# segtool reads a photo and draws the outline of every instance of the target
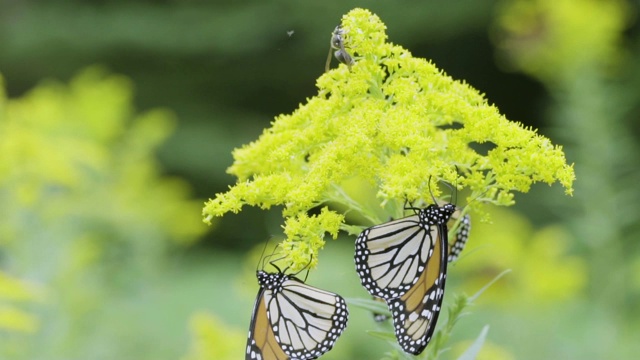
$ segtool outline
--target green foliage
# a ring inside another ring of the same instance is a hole
[[[206,222],[227,212],[238,212],[244,204],[266,208],[283,204],[287,239],[283,244],[283,250],[294,271],[316,262],[318,250],[324,245],[324,233],[336,234],[338,228],[353,231],[334,210],[325,209],[313,219],[307,216],[308,210],[330,202],[344,205],[377,224],[397,215],[404,200],[430,199],[430,191],[439,196],[435,180],[442,180],[470,190],[476,209],[482,203],[512,205],[514,191],[527,192],[533,183],[559,181],[570,195],[574,176],[572,167],[567,165],[561,148],[518,123],[509,121],[476,90],[468,85],[450,78],[428,61],[412,57],[408,51],[386,41],[385,26],[378,17],[365,10],[357,9],[344,16],[342,24],[348,49],[357,61],[352,67],[342,66],[323,75],[316,81],[320,92],[291,114],[279,116],[257,141],[234,151],[235,163],[227,170],[239,179],[228,192],[218,194],[204,206],[203,215]],[[375,211],[359,204],[341,188],[342,183],[355,177],[378,190],[376,195],[382,207],[390,203],[385,216],[377,218]],[[485,155],[473,150],[471,145],[489,143],[494,147]],[[304,219],[304,234],[292,227]]]
[[[624,334],[638,334],[637,313],[637,290],[631,281],[637,272],[632,265],[638,260],[639,214],[637,185],[640,178],[637,139],[638,118],[629,110],[638,104],[637,81],[633,76],[640,53],[625,47],[625,29],[630,23],[630,3],[621,1],[536,1],[504,1],[496,19],[496,40],[504,64],[537,79],[548,89],[552,102],[548,113],[553,132],[566,143],[567,156],[576,162],[577,181],[574,200],[567,203],[555,199],[549,200],[551,213],[567,226],[556,225],[534,232],[529,228],[516,225],[520,220],[502,220],[497,226],[511,234],[518,226],[526,244],[523,248],[517,238],[504,239],[502,232],[474,227],[475,239],[491,239],[485,246],[493,259],[478,268],[481,256],[468,256],[459,265],[466,282],[481,282],[502,266],[517,263],[509,286],[498,287],[487,295],[487,307],[499,305],[494,321],[508,328],[518,327],[524,321],[528,326],[513,337],[506,331],[500,336],[505,344],[510,342],[518,358],[540,348],[515,339],[536,337],[553,322],[564,340],[554,340],[557,335],[539,338],[550,350],[541,357],[604,358],[625,358],[637,353],[637,342]],[[510,321],[504,313],[511,313],[518,321]],[[538,320],[536,314],[545,313],[544,319]]]
[[[463,316],[467,315],[468,308],[474,305],[475,301],[491,286],[511,270],[506,270],[496,276],[486,284],[472,296],[460,295],[456,296],[447,308],[447,316],[439,322],[439,329],[435,334],[429,346],[425,352],[417,356],[413,356],[406,353],[397,345],[395,335],[392,329],[388,331],[368,331],[369,334],[380,339],[388,341],[391,345],[398,349],[386,354],[383,360],[406,359],[439,359],[450,351],[447,345],[453,332],[454,327]],[[387,309],[381,301],[357,299],[349,299],[348,304],[370,311],[375,314],[389,314]],[[474,342],[458,359],[468,358],[475,358],[480,352],[485,341],[489,326],[485,326]]]
[[[197,313],[192,316],[190,323],[190,327],[194,338],[187,355],[182,358],[182,360],[208,360],[212,359],[221,360],[233,360],[242,358],[246,340],[244,331],[233,330],[222,324],[220,320],[208,313]]]
[[[624,45],[624,31],[632,19],[631,4],[623,1],[603,1],[585,0],[557,2],[538,0],[525,5],[521,2],[503,5],[498,24],[504,33],[499,45],[512,67],[539,80],[549,89],[554,103],[550,114],[559,134],[569,143],[568,152],[580,166],[576,170],[581,180],[576,187],[577,198],[562,213],[570,224],[575,237],[581,244],[581,251],[589,267],[590,297],[607,308],[626,311],[639,310],[635,296],[629,292],[629,281],[634,275],[633,260],[638,258],[637,240],[640,236],[637,225],[640,221],[640,196],[636,187],[640,179],[640,149],[633,133],[638,129],[637,114],[632,116],[630,109],[638,104],[638,82],[630,81],[628,65],[636,69],[640,55],[636,48],[633,60],[627,57],[632,54]],[[521,46],[524,42],[535,51],[524,53]],[[521,23],[518,31],[509,24]],[[531,37],[534,32],[541,35]]]
[[[457,360],[474,360],[478,358],[479,353],[481,349],[484,345],[489,328],[488,324],[482,330],[478,337],[474,342],[471,347],[469,347]]]
[[[90,358],[96,350],[90,347],[100,327],[95,315],[120,293],[146,279],[161,266],[164,253],[173,247],[192,243],[206,230],[193,215],[198,212],[199,202],[189,199],[189,187],[184,181],[163,177],[153,152],[171,132],[175,121],[169,111],[156,109],[136,115],[131,104],[132,87],[126,77],[111,75],[96,67],[83,71],[67,85],[49,81],[42,84],[19,99],[0,99],[0,150],[3,160],[0,164],[0,245],[3,286],[0,291],[0,301],[31,305],[26,313],[19,311],[26,305],[11,305],[12,317],[0,316],[1,329],[8,330],[12,341],[0,343],[0,354],[33,359],[41,358],[54,359]],[[20,337],[18,332],[30,332],[34,335]]]
[[[34,333],[40,326],[39,320],[36,316],[25,309],[26,304],[42,301],[43,297],[41,289],[36,285],[21,279],[12,277],[0,270],[0,333],[4,332],[23,333]]]
[[[602,1],[596,0],[518,0],[505,3],[496,20],[499,40],[498,44],[503,56],[507,57],[505,65],[521,70],[536,77],[549,84],[558,85],[563,82],[574,81],[592,68],[612,68],[619,65],[623,57],[622,44],[623,32],[630,19],[629,4],[621,0]]]
[[[566,228],[560,225],[552,225],[539,229],[534,229],[530,221],[517,213],[496,208],[491,210],[492,223],[474,222],[472,237],[460,259],[455,265],[455,271],[464,284],[464,288],[474,288],[481,287],[497,273],[505,269],[513,269],[513,273],[494,286],[483,297],[483,303],[505,307],[522,305],[528,307],[533,305],[530,299],[536,299],[535,306],[543,308],[566,301],[574,301],[587,285],[588,266],[583,259],[570,253],[570,245],[576,241]]]

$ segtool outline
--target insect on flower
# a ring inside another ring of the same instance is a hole
[[[294,276],[298,274],[288,275],[271,262],[278,272],[271,273],[260,270],[256,272],[260,287],[253,310],[246,348],[246,360],[276,360],[295,359],[300,360],[315,359],[332,349],[337,339],[346,327],[348,316],[348,312],[345,300],[339,295],[307,285],[301,280]]]
[[[335,58],[341,63],[346,64],[350,69],[354,62],[352,57],[346,50],[344,44],[344,31],[339,24],[334,30],[332,34],[330,45],[330,49],[326,63],[325,71],[329,71],[330,64],[331,60],[331,54],[332,50],[336,50],[334,53]]]
[[[456,211],[455,205],[448,203],[443,205],[433,204],[423,209],[410,207],[406,209],[415,210],[414,215],[391,221],[365,229],[356,240],[355,260],[357,272],[363,285],[374,297],[384,299],[387,303],[393,319],[396,337],[403,350],[412,354],[419,354],[425,349],[433,334],[441,308],[446,278],[447,263],[456,259],[468,238],[470,224],[468,214],[463,218],[454,243],[450,246],[448,242],[447,224]],[[384,320],[384,316],[377,315],[375,320]]]

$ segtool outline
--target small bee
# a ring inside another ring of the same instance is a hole
[[[341,28],[339,24],[335,29],[332,34],[330,45],[330,49],[326,63],[325,71],[329,71],[330,64],[331,60],[331,54],[332,50],[335,50],[334,55],[338,61],[342,63],[347,65],[350,69],[354,62],[353,58],[351,56],[346,50],[344,46],[344,41],[343,36],[345,31]]]

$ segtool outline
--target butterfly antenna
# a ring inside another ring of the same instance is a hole
[[[307,278],[309,274],[310,267],[312,260],[313,256],[311,256],[309,262],[299,271],[292,275],[296,276],[303,271],[307,270],[307,274],[305,276],[304,282],[306,283]]]
[[[308,264],[307,264],[303,270],[307,270],[304,281],[306,283],[310,270],[310,266],[312,259],[312,255]]]
[[[403,207],[404,210],[412,210],[416,213],[421,210],[420,208],[416,207],[415,208],[411,202],[410,202],[406,196],[405,197],[405,201]]]
[[[451,190],[450,201],[448,202],[452,203],[454,193],[454,188],[449,184],[443,181],[442,183],[448,188]]]
[[[280,260],[284,258],[284,256],[280,257],[270,261],[269,264],[275,268],[279,273],[282,273],[287,271],[288,267],[287,267],[283,270],[280,269],[275,263]],[[273,254],[272,255],[273,257]]]
[[[455,194],[455,198],[454,207],[457,203],[458,193],[458,176],[456,176],[455,191],[454,194]],[[454,165],[454,166],[456,170],[456,175],[460,172],[459,171],[457,165]],[[452,196],[453,198],[453,193]]]
[[[262,268],[263,270],[265,266],[265,262],[266,258],[265,255],[266,249],[270,241],[273,237],[274,236],[270,236],[265,243],[265,244],[261,253],[260,258],[262,261]],[[256,273],[259,269],[260,265],[260,261],[259,261],[256,267]]]
[[[432,192],[431,187],[431,181],[432,177],[430,174],[428,182],[429,186],[429,191],[433,201],[433,204],[437,205],[438,204],[435,197]]]
[[[273,250],[271,254],[265,257],[263,261],[263,270],[265,266],[265,260],[266,262],[268,258],[269,264],[270,264],[280,272],[282,272],[278,266],[274,264],[276,263],[275,262],[284,258],[284,256],[271,260],[275,255],[276,252],[278,248],[278,246],[276,245]]]

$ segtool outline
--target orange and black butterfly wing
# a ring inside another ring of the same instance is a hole
[[[315,359],[331,349],[345,328],[348,320],[348,312],[345,300],[339,295],[310,286],[292,276],[281,273],[267,273],[263,271],[258,271],[257,276],[261,287],[254,306],[254,311],[250,325],[246,354],[246,360],[272,360],[293,359],[300,360]]]
[[[470,231],[470,216],[466,213],[460,221],[454,237],[453,241],[448,242],[447,262],[451,263],[457,259],[464,248],[468,239]],[[461,209],[457,209],[452,215],[451,218],[447,224],[447,228],[450,229],[461,215]],[[373,315],[375,322],[382,322],[388,320],[391,316],[389,315],[375,312]],[[372,298],[377,301],[383,301],[383,299],[375,296]]]
[[[293,359],[314,359],[332,349],[337,339],[346,327],[348,316],[348,312],[345,300],[339,295],[310,286],[295,278],[291,277],[284,282],[281,291],[273,293],[271,299],[267,299],[268,313],[275,336],[284,352]]]
[[[355,258],[356,269],[362,284],[373,296],[387,300],[401,296],[414,285],[425,268],[426,263],[433,253],[434,232],[427,226],[422,225],[419,215],[414,215],[365,229],[356,240]]]
[[[420,354],[430,341],[435,328],[443,300],[449,250],[447,234],[447,223],[456,209],[451,203],[442,206],[432,205],[419,211],[416,215],[392,221],[366,229],[356,238],[356,250],[355,255],[356,269],[361,279],[362,284],[373,296],[385,299],[393,319],[396,337],[404,351],[414,354]]]
[[[434,226],[438,232],[438,237],[433,250],[435,255],[430,257],[424,271],[420,276],[417,282],[405,293],[401,297],[387,300],[388,307],[392,315],[396,337],[403,350],[414,355],[420,354],[427,346],[433,335],[443,300],[447,267],[447,235],[446,226]]]
[[[268,318],[266,304],[264,300],[264,294],[266,290],[264,288],[260,288],[255,302],[253,314],[251,319],[248,337],[245,360],[287,360],[289,358],[283,351],[275,337],[273,330]]]

